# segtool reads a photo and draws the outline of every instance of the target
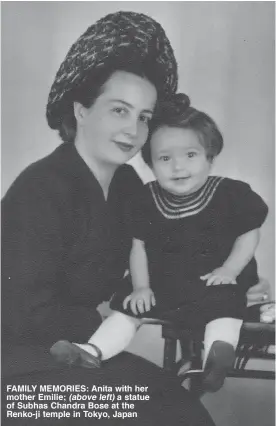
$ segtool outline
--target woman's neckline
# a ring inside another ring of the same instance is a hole
[[[115,173],[120,166],[109,167],[111,168],[106,167],[106,177],[105,173],[101,173],[101,170],[104,170],[104,165],[103,167],[95,162],[93,165],[91,159],[78,147],[74,143],[74,147],[76,152],[89,171],[93,176],[96,180],[102,192],[103,198],[107,203],[110,190],[111,183],[115,174]]]

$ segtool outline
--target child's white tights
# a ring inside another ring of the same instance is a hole
[[[140,320],[126,315],[116,311],[114,311],[100,326],[87,343],[92,343],[100,349],[103,355],[103,360],[109,359],[123,351],[130,343],[140,325]],[[79,344],[75,343],[75,344],[93,355],[97,355],[95,349],[91,346],[87,344]]]
[[[103,360],[108,359],[118,354],[128,347],[137,330],[141,324],[140,320],[126,315],[116,311],[114,311],[100,326],[98,329],[89,340],[88,343],[92,343],[100,349],[103,355]],[[240,329],[242,324],[242,320],[233,318],[220,318],[212,321],[206,325],[204,339],[204,348],[203,367],[204,367],[210,350],[213,343],[218,340],[226,342],[232,345],[236,349],[239,339]],[[91,346],[87,344],[79,344],[75,343],[75,344],[93,355],[97,355],[95,349]]]
[[[204,367],[210,350],[213,342],[219,340],[230,344],[236,349],[238,344],[240,333],[241,326],[243,321],[239,319],[231,318],[219,318],[212,321],[206,325],[204,339],[204,348],[203,367]]]

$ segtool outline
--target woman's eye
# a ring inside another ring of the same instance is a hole
[[[195,152],[190,152],[187,154],[188,158],[192,158],[196,156],[198,154]]]
[[[146,123],[146,124],[150,122],[149,121],[151,120],[151,117],[145,115],[141,115],[139,118],[141,122]]]
[[[166,162],[170,160],[170,157],[168,156],[161,156],[160,159],[161,161],[165,161]]]
[[[125,108],[121,107],[115,107],[111,110],[118,115],[120,115],[121,116],[126,114],[127,112],[127,110]]]

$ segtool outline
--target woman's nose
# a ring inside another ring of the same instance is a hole
[[[128,123],[125,124],[124,129],[124,133],[133,138],[137,136],[138,128],[138,120],[136,119],[131,119],[133,120],[129,120]]]

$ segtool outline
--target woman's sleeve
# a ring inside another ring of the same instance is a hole
[[[122,204],[124,207],[124,219],[126,223],[128,234],[131,238],[136,238],[144,241],[146,220],[144,207],[145,205],[144,200],[146,192],[144,184],[132,166],[128,165],[125,165],[120,167],[116,177],[116,184],[119,185],[120,191],[122,198]]]
[[[146,211],[145,201],[144,199],[145,191],[140,191],[136,195],[131,197],[126,204],[126,220],[128,231],[131,237],[143,241],[145,241],[147,230],[147,220],[148,222]]]
[[[260,196],[255,192],[251,188],[249,184],[239,181],[232,181],[231,188],[231,198],[233,205],[233,225],[236,232],[238,236],[246,233],[254,229],[260,228],[264,222],[268,213],[268,208],[266,204]]]
[[[116,173],[114,177],[114,181],[112,183],[119,192],[124,200],[126,200],[133,195],[137,194],[143,187],[143,183],[142,181],[132,166],[126,164],[121,166],[120,166]]]
[[[44,342],[54,341],[59,337],[69,338],[80,332],[83,314],[88,322],[89,316],[88,312],[82,312],[84,308],[72,308],[75,312],[70,312],[71,308],[60,302],[59,294],[64,293],[59,277],[59,272],[62,268],[63,257],[62,218],[58,206],[54,201],[45,185],[37,179],[31,179],[27,182],[17,183],[8,191],[2,202],[2,320],[6,335],[35,338]],[[80,323],[74,324],[73,319],[77,320],[79,315]]]

